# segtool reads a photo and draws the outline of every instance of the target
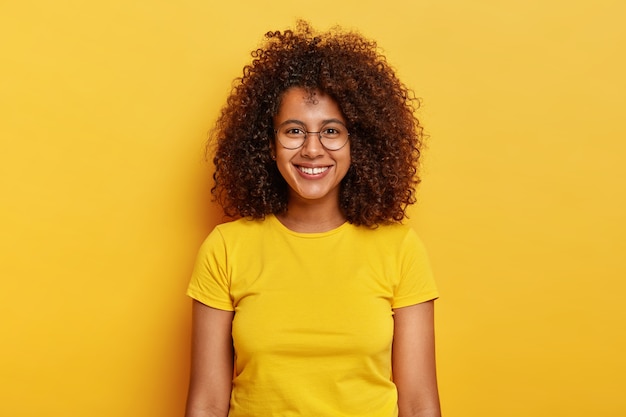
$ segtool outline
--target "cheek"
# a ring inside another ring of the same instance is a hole
[[[287,150],[283,148],[275,148],[274,151],[275,159],[278,164],[289,164],[294,155],[293,156],[293,151]]]
[[[348,156],[349,157],[345,158],[339,166],[341,179],[343,181],[350,170],[352,166],[352,161],[350,157]]]
[[[346,166],[346,172],[352,165],[352,161],[353,161],[352,157],[352,153],[350,148],[348,146],[348,149],[346,149],[345,159],[343,160],[345,161],[344,163]]]

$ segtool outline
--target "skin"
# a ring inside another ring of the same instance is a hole
[[[194,300],[193,303],[191,371],[185,417],[226,417],[228,414],[234,364],[233,346],[231,336],[232,323],[234,312],[215,309]]]
[[[308,134],[303,146],[294,150],[285,148],[276,140],[273,147],[277,167],[289,186],[288,210],[285,214],[278,216],[279,220],[289,228],[299,232],[320,232],[332,230],[346,221],[345,217],[339,208],[339,191],[341,181],[348,171],[351,162],[349,141],[343,148],[331,152],[323,147],[316,133]],[[346,122],[338,105],[333,99],[319,92],[312,96],[303,88],[295,87],[284,92],[278,113],[274,118],[274,127],[277,128],[287,123],[300,126],[308,132],[318,132],[331,121]],[[323,173],[312,175],[303,173],[300,167],[313,168],[328,168]]]
[[[394,310],[394,336],[392,354],[393,377],[398,391],[398,399],[399,417],[440,417],[441,415],[436,375],[434,325],[434,300]]]
[[[277,218],[287,227],[298,232],[320,232],[334,229],[346,221],[339,206],[339,186],[350,166],[350,143],[337,151],[329,151],[322,146],[316,134],[308,134],[303,147],[294,150],[286,149],[277,142],[273,143],[273,151],[278,169],[289,186],[288,211]],[[394,310],[394,334],[392,360],[394,381],[398,390],[399,417],[440,417],[440,411],[435,368],[433,301]],[[233,312],[218,310],[193,301],[192,365],[186,417],[227,417],[233,376],[233,348],[231,336]],[[338,104],[329,97],[319,92],[312,96],[303,89],[295,87],[284,92],[279,110],[274,119],[274,128],[295,121],[308,132],[318,132],[330,119],[346,123]],[[303,173],[300,168],[327,167],[323,173],[315,175]]]

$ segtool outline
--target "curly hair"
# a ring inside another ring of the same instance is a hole
[[[340,186],[340,207],[348,221],[356,225],[374,226],[402,221],[406,216],[407,206],[416,202],[415,189],[420,180],[417,173],[424,132],[415,114],[420,100],[400,81],[375,42],[358,34],[335,27],[324,33],[316,33],[305,21],[298,21],[296,30],[266,32],[264,46],[252,52],[252,62],[243,68],[243,76],[235,80],[231,92],[210,135],[208,151],[215,145],[213,161],[215,165],[213,196],[222,206],[226,215],[232,217],[264,218],[267,214],[282,214],[287,210],[288,187],[271,157],[271,146],[274,139],[273,118],[278,112],[282,96],[290,87],[301,87],[311,92],[318,91],[327,95],[337,102],[346,120],[350,135],[351,165]]]

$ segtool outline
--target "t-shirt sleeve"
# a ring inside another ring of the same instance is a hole
[[[228,273],[227,263],[226,246],[223,238],[217,227],[209,235],[200,247],[187,291],[187,295],[196,300],[208,306],[222,310],[233,311],[234,309],[232,299],[230,295],[230,278]]]
[[[400,250],[400,273],[399,280],[395,288],[394,297],[392,308],[399,308],[421,303],[438,298],[438,292],[428,258],[426,250],[422,242],[413,229],[409,229]]]

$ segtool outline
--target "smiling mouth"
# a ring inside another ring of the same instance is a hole
[[[317,175],[322,173],[328,170],[329,168],[328,166],[324,167],[312,167],[314,168],[299,166],[298,165],[297,169],[306,174],[311,175]]]

